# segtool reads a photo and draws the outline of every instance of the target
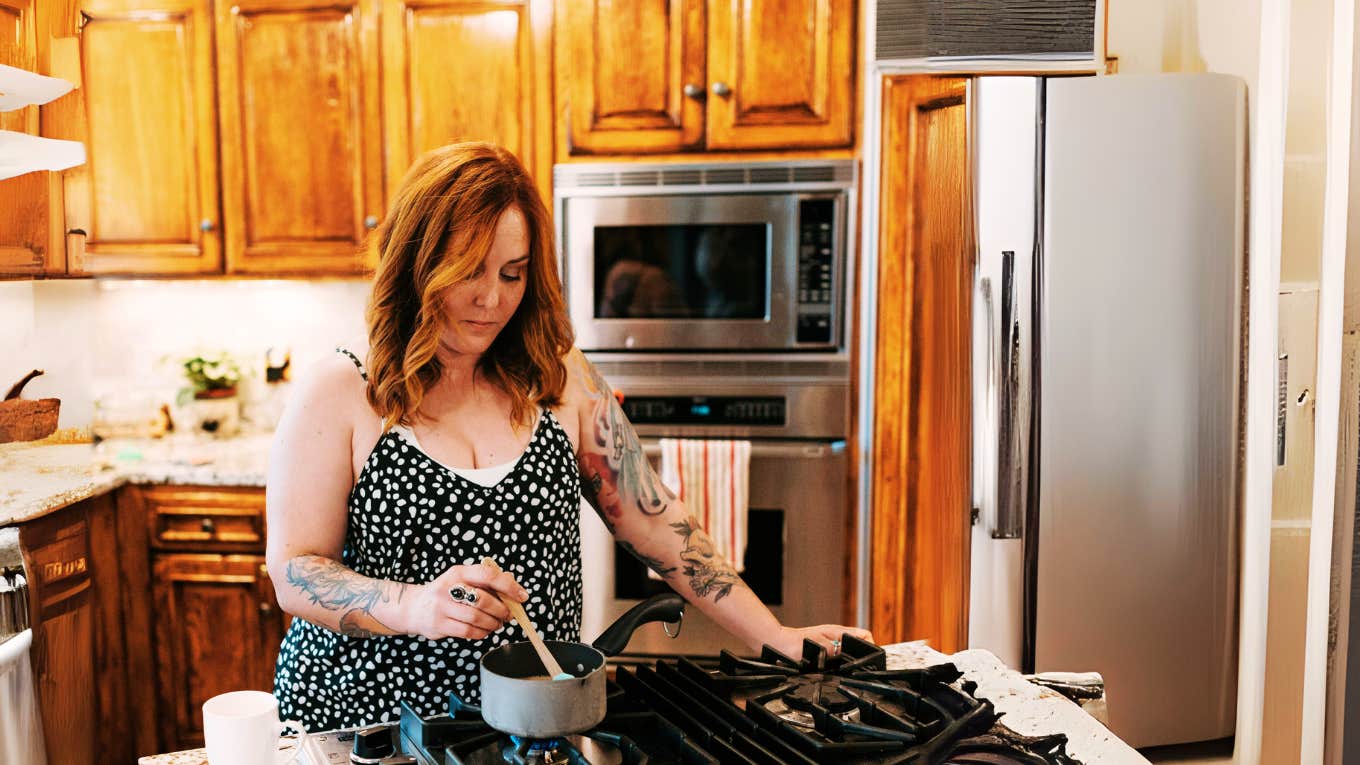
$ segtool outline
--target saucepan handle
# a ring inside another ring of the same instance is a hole
[[[615,656],[624,650],[636,629],[643,624],[656,621],[672,623],[680,621],[683,616],[685,600],[673,591],[656,595],[630,609],[604,631],[593,643],[593,647],[607,656]]]

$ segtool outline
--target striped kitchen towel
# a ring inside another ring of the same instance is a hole
[[[674,491],[713,539],[718,554],[730,561],[738,572],[744,571],[744,555],[747,543],[748,518],[750,442],[741,440],[674,439],[664,438],[660,440],[661,452],[661,481]]]

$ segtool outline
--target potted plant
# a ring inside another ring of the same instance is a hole
[[[177,418],[195,432],[220,436],[234,435],[240,427],[240,406],[236,397],[243,375],[241,364],[225,351],[199,353],[182,361],[183,372],[188,385],[179,391],[178,404],[182,412]]]
[[[229,398],[235,396],[242,376],[239,364],[233,357],[223,352],[196,355],[183,361],[184,374],[190,386],[180,391],[180,404],[189,398],[200,399],[212,399]]]

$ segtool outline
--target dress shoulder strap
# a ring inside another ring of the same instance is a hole
[[[366,371],[361,360],[352,352],[345,348],[336,346],[335,350],[340,353],[348,357],[354,364],[364,380],[368,379]]]

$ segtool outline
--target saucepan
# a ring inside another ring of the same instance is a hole
[[[571,678],[554,680],[547,676],[543,662],[530,642],[509,643],[488,651],[480,661],[481,709],[483,720],[493,728],[508,734],[535,739],[554,738],[580,733],[598,725],[606,714],[606,656],[616,656],[625,648],[636,628],[652,621],[681,622],[685,602],[679,595],[670,592],[654,596],[625,613],[589,645],[562,641],[544,641],[549,651]]]

